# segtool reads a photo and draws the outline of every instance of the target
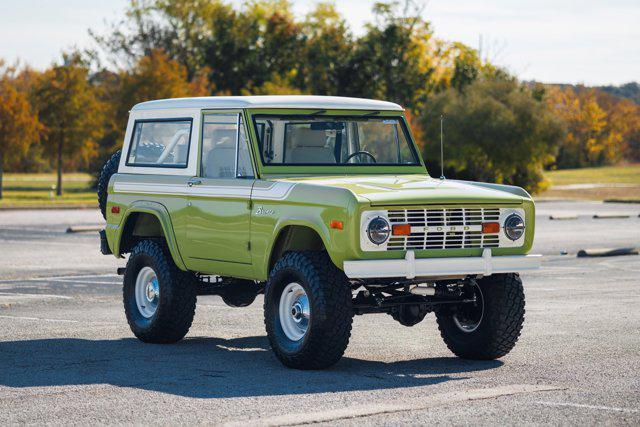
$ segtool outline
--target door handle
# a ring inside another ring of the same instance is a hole
[[[188,181],[187,184],[189,187],[193,187],[194,185],[198,185],[202,184],[202,181],[199,179],[192,179]]]

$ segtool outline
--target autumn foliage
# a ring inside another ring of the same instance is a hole
[[[121,145],[129,109],[137,103],[154,99],[205,95],[306,94],[352,96],[389,100],[403,105],[415,136],[432,175],[439,176],[439,119],[444,114],[446,149],[445,171],[448,177],[493,181],[518,185],[534,191],[544,187],[542,169],[593,166],[640,159],[640,108],[635,101],[595,89],[580,87],[546,86],[524,82],[479,57],[476,50],[461,43],[439,40],[412,0],[375,3],[373,21],[365,25],[363,34],[355,35],[332,3],[320,3],[306,16],[297,18],[286,0],[254,0],[237,7],[223,0],[132,0],[123,21],[114,23],[106,34],[94,34],[95,51],[68,53],[45,71],[0,67],[0,178],[2,170],[21,171],[57,170],[60,177],[64,171],[80,170],[97,171],[107,157]],[[625,85],[623,95],[635,86]]]

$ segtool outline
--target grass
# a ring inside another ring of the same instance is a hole
[[[7,207],[96,207],[97,202],[95,189],[90,188],[94,177],[85,173],[75,173],[63,174],[63,195],[59,197],[55,195],[56,174],[35,174],[5,173],[3,179],[3,197],[0,201],[0,208]]]
[[[571,169],[550,171],[545,174],[546,178],[550,180],[552,185],[566,185],[584,183],[623,183],[636,184],[640,185],[640,164],[631,164],[631,165],[576,169]]]
[[[628,164],[628,165],[549,171],[545,175],[552,185],[549,189],[537,195],[536,199],[547,198],[574,199],[640,201],[640,164]],[[568,188],[566,187],[580,184],[598,184],[591,188]]]

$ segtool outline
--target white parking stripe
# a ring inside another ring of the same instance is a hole
[[[579,404],[575,403],[555,402],[539,401],[535,402],[542,405],[551,406],[571,407],[591,409],[596,410],[600,410],[620,412],[636,413],[640,413],[640,409],[627,408],[613,407],[599,405]]]
[[[87,284],[104,284],[109,285],[118,284],[121,282],[117,281],[110,282],[102,281],[80,280],[58,279],[53,280],[51,279],[45,279],[40,281],[45,281],[57,283],[66,283]]]
[[[224,425],[228,426],[264,425],[271,426],[294,425],[328,422],[345,419],[352,419],[384,414],[420,410],[468,401],[489,399],[518,394],[547,391],[562,390],[562,387],[546,385],[515,384],[481,389],[462,390],[453,392],[433,394],[422,396],[416,396],[410,400],[347,407],[338,409],[304,413],[282,415],[271,417],[229,422]]]
[[[52,322],[76,323],[80,323],[80,321],[76,320],[61,319],[39,318],[35,317],[17,316],[10,316],[0,315],[0,318],[8,319],[23,320],[37,321]]]
[[[48,294],[36,294],[18,293],[0,292],[0,298],[26,298],[39,299],[48,298],[69,299],[73,299],[73,297],[60,295]]]
[[[49,276],[24,278],[8,279],[0,280],[0,283],[30,282],[55,281],[66,281],[65,279],[75,280],[79,279],[92,278],[104,278],[111,277],[115,278],[120,277],[118,274],[108,274],[86,275],[55,276]],[[96,282],[88,281],[84,281],[80,283],[98,283]],[[118,282],[100,282],[109,284]]]

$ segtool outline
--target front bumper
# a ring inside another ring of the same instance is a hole
[[[344,271],[348,278],[399,278],[434,277],[478,275],[488,276],[494,273],[508,273],[539,269],[542,255],[492,256],[490,249],[484,249],[481,257],[428,258],[416,260],[414,251],[407,251],[405,259],[381,260],[344,261]]]

